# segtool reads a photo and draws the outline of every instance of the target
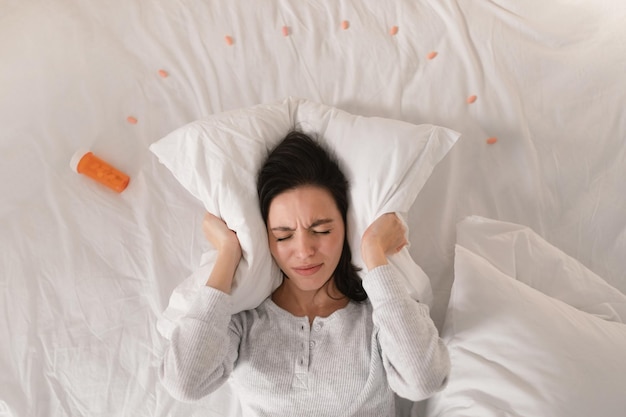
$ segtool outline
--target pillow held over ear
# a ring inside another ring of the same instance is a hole
[[[265,226],[259,210],[256,189],[256,174],[271,149],[293,129],[301,130],[322,142],[335,154],[350,183],[350,208],[348,214],[348,237],[352,250],[354,264],[366,270],[360,255],[360,240],[365,229],[380,215],[391,211],[405,216],[434,168],[461,136],[453,130],[433,125],[416,125],[386,118],[357,116],[335,108],[303,99],[288,98],[281,101],[212,115],[179,128],[151,145],[150,149],[171,172],[184,188],[203,203],[206,210],[223,219],[229,227],[236,232],[241,244],[243,256],[236,273],[231,294],[233,313],[257,307],[280,284],[281,274],[269,251]],[[200,268],[174,290],[167,308],[158,324],[159,331],[168,339],[176,320],[186,313],[197,288],[205,283],[215,258],[215,250],[210,250],[203,255]],[[432,301],[432,291],[427,277],[405,249],[390,258],[390,262],[403,278],[411,296],[427,304]]]

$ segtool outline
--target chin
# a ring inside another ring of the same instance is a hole
[[[327,282],[332,278],[330,277],[298,277],[294,279],[293,277],[289,277],[291,283],[301,291],[317,291],[324,287]]]

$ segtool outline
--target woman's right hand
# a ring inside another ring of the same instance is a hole
[[[235,232],[228,228],[228,227],[224,221],[211,213],[207,212],[204,217],[202,227],[205,237],[209,243],[211,243],[219,253],[227,252],[231,253],[233,257],[240,258],[242,256],[240,243]]]
[[[240,243],[235,232],[229,229],[225,222],[221,219],[212,214],[207,212],[204,217],[202,227],[205,237],[214,247],[218,252],[217,258],[212,272],[206,285],[222,290],[227,293],[230,293],[231,286],[235,271],[242,256],[242,251]]]

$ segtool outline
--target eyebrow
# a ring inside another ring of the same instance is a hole
[[[313,222],[313,223],[306,229],[309,230],[318,226],[331,223],[335,220],[328,218],[325,219],[320,219]],[[296,229],[289,228],[291,227],[281,226],[277,226],[279,227],[271,228],[272,231],[293,231]]]

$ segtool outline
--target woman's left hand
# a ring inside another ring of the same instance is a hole
[[[395,213],[387,213],[376,219],[367,229],[363,235],[361,245],[361,255],[369,271],[378,266],[387,264],[387,256],[398,252],[409,243],[406,238],[406,229],[404,223],[399,219]]]

